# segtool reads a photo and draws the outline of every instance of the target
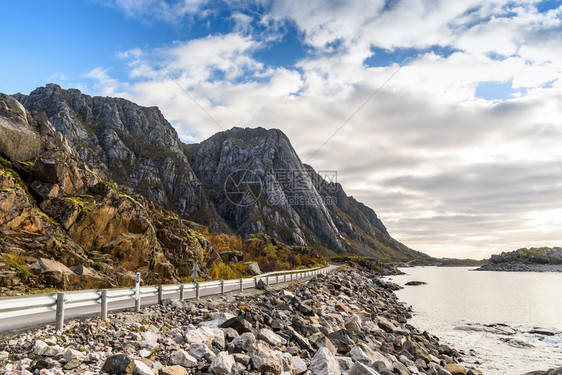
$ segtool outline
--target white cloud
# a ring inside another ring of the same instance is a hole
[[[130,50],[119,55],[129,66],[130,85],[117,82],[101,67],[87,74],[98,82],[97,90],[105,95],[119,94],[144,105],[158,105],[185,140],[201,140],[220,130],[175,84],[185,89],[223,126],[262,126],[282,129],[290,138],[304,162],[310,162],[318,169],[336,169],[345,190],[375,209],[395,237],[410,246],[437,256],[483,257],[493,252],[525,246],[562,245],[560,226],[553,208],[561,204],[560,170],[562,130],[559,120],[562,114],[562,43],[559,37],[561,9],[540,14],[526,0],[515,7],[508,1],[401,1],[388,10],[382,1],[282,1],[274,1],[262,20],[276,31],[285,20],[295,23],[312,52],[297,63],[295,68],[268,67],[254,55],[272,39],[253,34],[250,19],[237,7],[235,32],[182,42],[155,50]],[[321,145],[398,69],[398,65],[367,67],[364,60],[372,55],[372,47],[421,49],[419,53],[319,152]],[[493,102],[474,97],[479,82],[512,82],[514,98]],[[434,45],[447,46],[454,52],[443,56],[423,50]],[[158,63],[174,78],[175,82],[158,67]]]
[[[150,20],[154,19],[171,23],[176,23],[184,17],[188,15],[192,15],[201,9],[201,6],[207,2],[207,0],[174,0],[170,1],[162,0],[99,0],[102,4],[120,9],[129,17],[144,20]]]

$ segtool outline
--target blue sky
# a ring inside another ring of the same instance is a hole
[[[438,256],[484,257],[491,253],[527,246],[562,245],[562,185],[560,170],[562,135],[562,0],[464,0],[354,0],[350,1],[298,0],[211,1],[201,0],[79,0],[27,1],[4,0],[0,4],[3,20],[1,24],[0,93],[27,92],[51,82],[92,95],[120,96],[147,106],[157,105],[186,142],[199,142],[217,131],[235,126],[262,126],[284,130],[303,159],[318,169],[336,170],[346,191],[375,209],[395,237],[414,248]],[[185,89],[197,100],[195,104],[181,89]],[[202,105],[213,119],[198,108]]]

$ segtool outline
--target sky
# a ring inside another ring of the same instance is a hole
[[[303,161],[318,170],[336,170],[345,191],[375,210],[393,237],[415,249],[437,257],[486,258],[491,254],[523,247],[562,246],[562,0],[535,1],[425,0],[241,0],[219,1],[193,0],[28,0],[3,0],[0,4],[2,19],[0,26],[0,93],[27,93],[50,82],[66,88],[77,88],[89,95],[120,96],[145,106],[158,106],[186,143],[198,142],[219,131],[235,126],[277,128],[285,132]]]

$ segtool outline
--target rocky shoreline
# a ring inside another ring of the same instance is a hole
[[[373,272],[350,267],[338,272],[287,285],[286,289],[270,290],[258,295],[233,294],[202,301],[167,301],[164,305],[145,308],[141,314],[125,312],[110,315],[108,323],[93,319],[76,320],[68,323],[63,334],[57,334],[52,327],[24,332],[0,340],[0,372],[7,375],[52,374],[98,374],[102,373],[151,375],[202,374],[228,375],[268,373],[278,375],[402,374],[479,375],[480,371],[463,367],[459,352],[440,343],[438,338],[426,332],[421,332],[407,323],[410,312],[384,283],[380,283]]]
[[[504,252],[500,254],[492,255],[487,261],[487,263],[478,268],[479,271],[497,271],[520,272],[562,272],[562,248],[558,247],[549,248],[545,247],[541,248],[522,248],[514,251]]]
[[[498,263],[496,264],[487,264],[483,265],[476,269],[476,271],[493,271],[516,272],[562,272],[562,264],[534,264],[512,263]]]

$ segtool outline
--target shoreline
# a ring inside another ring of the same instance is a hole
[[[498,263],[500,264],[490,264],[482,265],[474,271],[484,271],[507,272],[562,272],[562,264],[534,264],[512,263],[508,263],[504,264]]]
[[[407,323],[410,312],[392,291],[377,283],[378,274],[353,267],[332,274],[316,276],[306,281],[293,283],[285,289],[270,289],[262,294],[241,296],[233,294],[202,301],[167,301],[166,305],[144,308],[142,314],[126,313],[111,314],[109,324],[92,318],[68,322],[63,336],[56,335],[52,326],[0,340],[0,358],[5,374],[29,374],[31,369],[43,368],[45,374],[79,373],[98,374],[104,366],[109,366],[116,360],[112,356],[119,354],[142,374],[171,374],[172,368],[182,374],[196,374],[208,372],[230,374],[270,372],[278,375],[283,373],[300,375],[308,371],[313,374],[367,373],[370,368],[382,375],[394,373],[407,374],[457,374],[480,375],[480,370],[464,368],[461,356],[456,350],[439,343],[439,338],[419,330]],[[244,346],[243,336],[254,343]]]
[[[502,289],[513,285],[516,290],[526,290],[520,285],[539,281],[538,285],[549,280],[561,280],[558,275],[500,275],[471,273],[469,267],[461,271],[429,269],[425,270],[421,269],[409,271],[407,276],[396,276],[391,280],[401,286],[411,280],[422,280],[428,282],[429,286],[406,286],[401,290],[396,292],[400,299],[412,307],[414,314],[411,324],[420,329],[424,329],[441,338],[444,342],[460,351],[467,363],[474,365],[486,374],[546,374],[549,368],[557,368],[562,365],[559,352],[562,347],[562,333],[558,320],[533,318],[533,309],[529,310],[527,304],[501,304],[502,298],[496,299],[496,292],[503,296]],[[455,307],[439,296],[454,296],[461,287],[466,287],[466,293],[458,297]],[[495,309],[499,306],[504,306],[506,310],[528,312],[526,320]],[[549,315],[539,315],[543,317],[556,317],[556,303],[549,303],[552,308]],[[492,288],[488,290],[481,289],[490,281],[499,280],[503,282],[489,284]],[[509,295],[511,301],[516,301],[517,293]],[[468,285],[474,285],[479,287],[469,289]],[[514,306],[518,306],[521,310],[513,310]],[[436,314],[437,310],[444,314]],[[490,314],[493,310],[498,312]]]

